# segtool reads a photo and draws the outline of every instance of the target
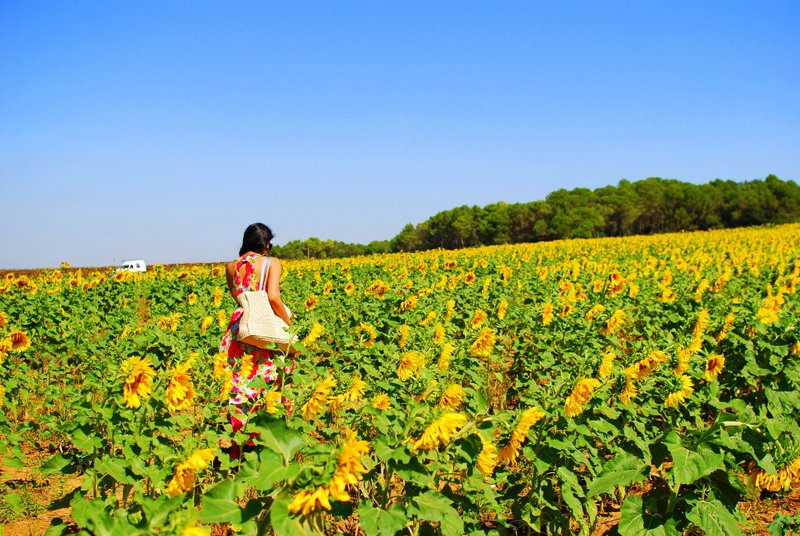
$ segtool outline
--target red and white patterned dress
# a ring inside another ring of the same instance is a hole
[[[260,376],[267,384],[279,381],[279,367],[275,364],[281,362],[283,356],[278,352],[249,345],[238,341],[239,324],[243,311],[239,306],[232,314],[228,327],[220,343],[219,351],[227,356],[227,366],[232,370],[232,382],[229,402],[232,406],[231,411],[231,421],[234,432],[242,428],[247,421],[248,416],[258,410],[261,405],[261,398],[266,389],[250,387],[253,379]],[[234,294],[237,298],[245,290],[259,290],[259,280],[254,277],[256,261],[262,256],[254,253],[249,253],[240,257],[236,262],[234,273]],[[241,373],[245,355],[252,355],[252,365],[247,376]],[[284,370],[286,374],[292,373],[294,363],[288,363]],[[288,402],[283,398],[284,405],[290,410]]]

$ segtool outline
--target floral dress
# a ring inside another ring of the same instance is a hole
[[[243,310],[239,307],[234,311],[220,344],[219,351],[227,356],[227,365],[232,373],[231,387],[229,403],[231,404],[231,421],[234,433],[242,428],[247,421],[248,416],[259,409],[261,396],[265,392],[265,388],[255,388],[250,385],[255,378],[260,377],[267,383],[276,383],[279,379],[279,368],[274,361],[283,361],[283,355],[272,350],[255,347],[238,341],[239,324]],[[250,252],[237,259],[234,274],[234,294],[237,298],[245,290],[258,290],[259,280],[254,278],[256,261],[261,256]],[[286,374],[290,374],[295,366],[292,362],[284,368]],[[290,409],[288,402],[283,398],[283,403]]]

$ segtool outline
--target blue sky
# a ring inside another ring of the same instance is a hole
[[[788,181],[800,178],[800,2],[758,1],[386,2],[0,1],[0,268],[56,267],[63,260],[75,266],[107,266],[129,257],[156,263],[225,261],[236,256],[245,225],[259,220],[274,228],[277,244],[313,236],[359,243],[392,238],[405,226],[456,206],[539,200],[557,188],[592,188],[655,176],[700,183],[715,179],[754,180],[772,173]]]

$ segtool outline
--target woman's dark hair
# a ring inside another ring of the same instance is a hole
[[[271,240],[275,237],[270,228],[262,223],[255,223],[248,226],[244,232],[242,245],[239,252],[240,256],[249,251],[260,253],[266,251],[271,245]]]

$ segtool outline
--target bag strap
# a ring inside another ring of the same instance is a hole
[[[263,264],[262,269],[259,285],[256,290],[265,290],[264,286],[266,279],[266,275],[268,271],[270,265],[271,257],[266,257],[266,258]]]

